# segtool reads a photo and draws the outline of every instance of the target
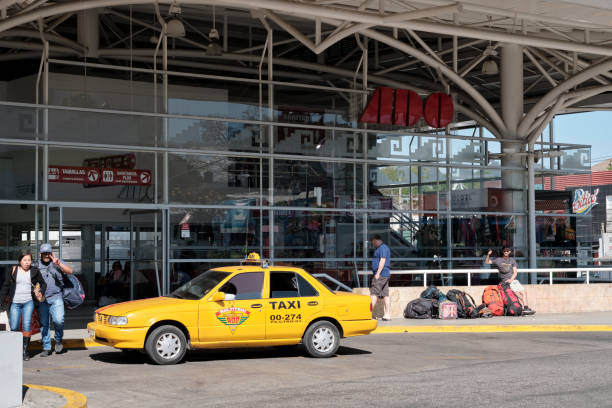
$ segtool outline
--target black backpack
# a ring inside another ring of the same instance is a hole
[[[440,302],[447,300],[447,299],[446,295],[435,286],[431,284],[427,289],[423,291],[420,295],[421,298],[430,299],[436,299]]]
[[[404,311],[404,318],[421,319],[428,319],[433,318],[438,316],[438,311],[439,303],[437,299],[431,299],[419,298],[409,302],[406,307]]]
[[[447,292],[448,300],[455,302],[457,305],[457,312],[458,318],[476,318],[480,316],[476,307],[474,299],[468,294],[459,290],[453,289]]]
[[[440,293],[439,289],[435,286],[431,285],[433,286],[430,286],[420,294],[421,299],[422,298],[429,299],[438,299]]]

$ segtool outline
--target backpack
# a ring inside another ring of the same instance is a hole
[[[493,317],[493,315],[490,309],[483,303],[477,307],[477,312],[478,310],[479,317],[484,318],[489,318]]]
[[[503,282],[498,285],[503,301],[504,307],[504,314],[507,316],[521,316],[523,308],[515,294],[508,283]]]
[[[432,285],[427,288],[427,289],[423,291],[420,295],[421,298],[430,299],[436,299],[441,303],[447,300],[447,298],[442,291],[439,290],[436,286]]]
[[[419,298],[409,302],[406,307],[404,311],[404,318],[421,319],[426,319],[430,318],[437,317],[438,313],[438,308],[439,304],[437,299],[431,299]]]
[[[499,289],[496,285],[492,285],[486,287],[483,293],[482,298],[483,302],[490,311],[493,316],[504,316],[504,303]]]
[[[64,274],[63,281],[62,294],[65,306],[69,309],[73,309],[81,305],[84,301],[85,297],[85,293],[81,284],[74,274]]]
[[[455,302],[457,305],[457,313],[459,318],[475,318],[479,317],[478,312],[476,308],[474,299],[468,294],[459,290],[453,289],[447,292],[447,296],[449,300]]]

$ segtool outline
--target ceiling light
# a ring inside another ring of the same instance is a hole
[[[497,63],[492,58],[498,55],[493,46],[489,45],[484,51],[483,55],[487,57],[486,58],[482,66],[481,73],[487,75],[495,75],[499,73],[499,69]]]
[[[219,35],[218,31],[214,28],[212,28],[209,34],[209,36],[210,42],[206,52],[206,55],[211,56],[221,56],[222,54],[222,50],[219,44]]]
[[[222,50],[219,44],[220,37],[218,32],[215,27],[216,20],[215,7],[213,4],[213,26],[210,31],[209,36],[210,42],[206,52],[206,56],[222,56]]]
[[[181,37],[185,37],[186,33],[184,25],[178,18],[173,18],[167,22],[166,29],[166,33],[168,37],[174,38]]]
[[[481,72],[486,75],[494,75],[499,73],[499,69],[497,64],[494,60],[490,59],[484,61]]]

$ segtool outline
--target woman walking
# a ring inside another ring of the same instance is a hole
[[[36,304],[44,299],[42,294],[44,294],[46,287],[45,282],[37,267],[32,266],[32,255],[27,252],[22,252],[18,259],[18,264],[8,269],[0,292],[0,302],[5,306],[10,304],[9,315],[9,324],[12,331],[17,331],[21,320],[23,339],[23,360],[29,360],[28,349],[31,335],[30,328],[33,312]]]

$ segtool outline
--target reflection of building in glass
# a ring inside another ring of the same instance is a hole
[[[485,251],[511,245],[522,266],[528,257],[526,190],[506,187],[504,180],[516,173],[525,178],[525,170],[503,168],[498,140],[455,134],[435,135],[374,125],[365,131],[354,119],[359,106],[329,90],[309,89],[305,100],[293,89],[276,91],[274,110],[259,108],[259,87],[246,82],[238,87],[213,81],[205,87],[170,84],[169,116],[152,114],[152,87],[147,83],[133,82],[131,86],[123,80],[88,76],[86,89],[72,75],[51,73],[49,81],[48,142],[40,142],[39,109],[29,105],[0,105],[4,136],[14,139],[11,144],[0,144],[0,257],[8,265],[22,247],[34,249],[46,234],[60,256],[73,264],[90,293],[125,299],[163,294],[210,267],[239,263],[251,250],[274,262],[298,265],[313,273],[324,272],[346,283],[355,283],[355,271],[368,268],[371,249],[368,243],[371,234],[380,234],[391,249],[394,269],[435,269],[481,267]],[[563,156],[537,170],[537,235],[539,265],[583,265],[590,253],[594,235],[583,228],[602,206],[598,206],[587,216],[571,214],[572,189],[560,189],[562,177],[589,176],[589,148],[563,145]],[[123,284],[109,284],[111,265],[121,263]],[[407,275],[394,277],[394,284],[423,284],[418,279]],[[466,276],[457,275],[454,283],[465,283]],[[28,77],[26,83],[33,88],[36,77]],[[578,184],[590,190],[590,182]],[[600,198],[608,194],[602,185]]]

